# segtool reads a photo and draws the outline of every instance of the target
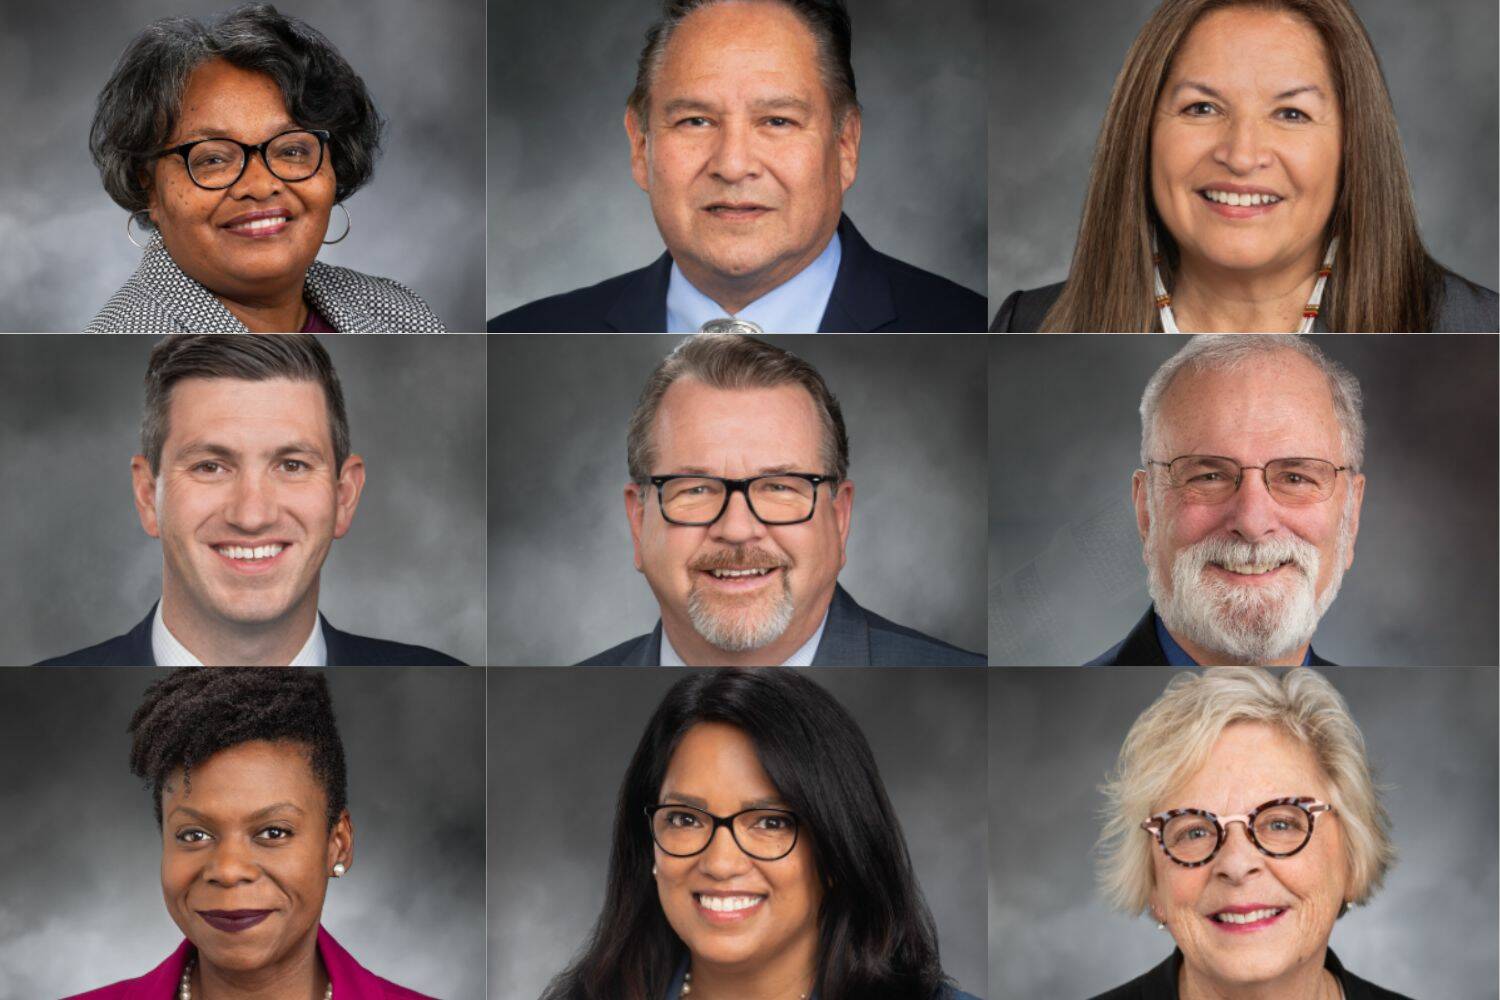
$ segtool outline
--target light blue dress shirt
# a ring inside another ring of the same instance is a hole
[[[835,283],[841,260],[841,242],[836,232],[827,246],[814,261],[793,277],[745,307],[732,317],[752,322],[768,333],[814,333],[818,331]],[[709,320],[727,318],[724,308],[693,286],[674,261],[671,268],[667,297],[667,325],[669,333],[696,333]]]
[[[803,667],[811,666],[824,632],[828,618],[827,611],[814,634],[780,666]],[[672,645],[666,631],[663,626],[661,639],[660,666],[688,666]]]

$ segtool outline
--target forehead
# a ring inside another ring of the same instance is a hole
[[[270,136],[260,133],[292,124],[283,96],[276,82],[267,74],[238,67],[222,59],[210,59],[193,69],[184,90],[174,136],[185,138],[205,131],[250,141],[260,141]]]
[[[168,432],[164,449],[210,436],[217,442],[277,446],[293,439],[308,440],[332,447],[326,398],[322,386],[317,382],[283,379],[253,380],[191,377],[173,384],[168,407]]]
[[[1176,788],[1161,808],[1197,807],[1221,814],[1244,813],[1271,799],[1295,796],[1311,796],[1328,802],[1331,786],[1310,748],[1278,727],[1256,722],[1238,722],[1226,727],[1215,742],[1204,765]]]
[[[185,784],[181,768],[174,772],[163,787],[163,813],[180,804],[200,812],[227,815],[248,814],[278,802],[291,802],[310,814],[316,814],[326,809],[326,793],[311,768],[309,747],[302,742],[254,740],[221,750],[192,768]]]
[[[795,471],[828,472],[812,467],[821,461],[822,424],[810,393],[798,384],[785,384],[767,388],[717,389],[689,376],[675,381],[663,396],[653,430],[657,463],[665,473],[685,467],[742,472],[789,465],[799,466]]]
[[[1169,86],[1186,79],[1205,83],[1217,89],[1238,88],[1274,94],[1294,86],[1317,84],[1332,98],[1331,73],[1321,34],[1308,20],[1289,11],[1245,5],[1216,10],[1200,18],[1185,37],[1174,57],[1168,79]]]
[[[702,722],[693,726],[680,741],[671,758],[663,783],[663,791],[699,797],[708,801],[713,809],[738,810],[741,802],[775,797],[778,792],[761,765],[753,740],[739,727],[720,722]]]
[[[698,9],[684,18],[668,39],[652,88],[653,101],[700,95],[708,98],[726,92],[755,96],[759,87],[783,92],[793,87],[795,95],[809,100],[820,95],[817,42],[811,30],[792,10],[773,0],[726,0]]]
[[[1185,454],[1218,454],[1250,464],[1281,457],[1314,457],[1343,462],[1339,427],[1327,378],[1308,359],[1292,351],[1278,351],[1272,354],[1250,358],[1229,369],[1195,370],[1187,367],[1172,380],[1161,402],[1156,423],[1160,446],[1167,454],[1156,456],[1161,461]]]

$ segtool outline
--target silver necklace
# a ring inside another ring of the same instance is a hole
[[[178,994],[178,1000],[192,1000],[192,994],[190,980],[192,972],[196,966],[196,959],[191,959],[187,964],[184,969],[180,983]],[[331,978],[324,995],[324,1000],[332,1000],[333,994],[333,987]]]
[[[1339,237],[1334,237],[1330,242],[1322,264],[1317,273],[1317,279],[1311,296],[1303,311],[1303,318],[1296,333],[1306,334],[1312,331],[1317,318],[1328,278],[1331,272]],[[1161,255],[1157,247],[1156,238],[1153,232],[1152,243],[1155,299],[1160,315],[1163,332],[1176,335],[1181,332],[1177,326],[1171,307],[1171,295],[1166,291],[1160,272]]]
[[[683,983],[679,995],[680,998],[686,998],[690,996],[691,992],[691,971],[685,973]],[[808,1000],[808,993],[803,993],[799,995],[799,1000]]]

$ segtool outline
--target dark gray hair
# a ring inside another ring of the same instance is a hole
[[[779,3],[798,15],[814,36],[819,52],[820,73],[832,108],[836,127],[841,129],[849,113],[859,111],[852,59],[852,25],[844,0],[766,0]],[[650,90],[658,72],[668,41],[682,21],[693,12],[726,0],[664,0],[660,18],[647,30],[645,43],[639,58],[635,85],[626,103],[642,125],[649,120]]]
[[[172,335],[157,343],[151,352],[145,377],[145,403],[141,431],[142,454],[147,458],[153,475],[159,474],[162,449],[168,434],[168,418],[172,389],[177,382],[189,378],[223,378],[256,381],[279,379],[314,382],[322,385],[327,405],[334,456],[334,470],[337,475],[351,451],[349,426],[340,382],[328,353],[315,336],[234,334],[230,335]]]
[[[1155,448],[1158,416],[1161,402],[1173,380],[1186,368],[1195,371],[1230,370],[1249,360],[1282,351],[1296,352],[1313,364],[1327,380],[1340,430],[1347,463],[1355,474],[1362,469],[1366,426],[1362,414],[1362,392],[1358,379],[1342,365],[1326,356],[1313,342],[1298,335],[1221,334],[1196,336],[1159,367],[1147,384],[1140,405],[1141,429],[1141,462],[1160,457],[1149,454]]]
[[[672,384],[683,377],[694,378],[715,389],[770,388],[790,384],[802,386],[811,396],[823,424],[822,459],[825,468],[818,471],[842,482],[848,475],[849,443],[840,405],[817,370],[794,354],[755,338],[728,334],[717,335],[699,334],[684,340],[651,372],[628,425],[627,455],[631,479],[644,487],[649,481],[656,458],[652,429],[662,399]]]
[[[105,190],[116,203],[132,213],[147,208],[152,164],[174,131],[184,91],[193,69],[216,57],[240,68],[266,74],[277,83],[292,119],[304,128],[330,131],[329,153],[336,176],[336,199],[342,202],[371,179],[384,126],[364,83],[327,38],[303,21],[280,13],[265,3],[237,6],[209,24],[188,17],[170,17],[153,22],[130,42],[99,95],[88,141]]]

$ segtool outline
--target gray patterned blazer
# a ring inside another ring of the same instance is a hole
[[[214,333],[248,332],[245,326],[202,285],[182,271],[168,253],[159,233],[154,235],[132,277],[116,292],[85,329],[86,333]],[[441,321],[417,294],[396,281],[314,261],[307,271],[304,293],[309,304],[339,332],[445,333]]]

